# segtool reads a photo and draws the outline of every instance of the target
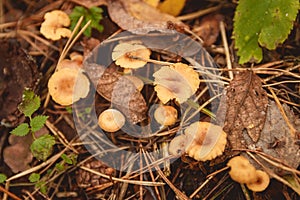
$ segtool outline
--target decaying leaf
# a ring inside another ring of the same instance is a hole
[[[223,102],[218,112],[226,112],[224,123],[224,131],[228,133],[228,138],[230,142],[232,148],[245,148],[246,146],[245,140],[242,133],[243,130],[246,129],[249,136],[254,143],[258,141],[262,129],[263,129],[266,117],[268,99],[265,91],[263,90],[261,82],[258,76],[251,71],[247,71],[236,74],[235,78],[231,81],[229,86],[226,90],[226,104],[225,108]]]
[[[103,97],[110,102],[117,108],[127,117],[129,121],[135,124],[142,121],[146,118],[147,106],[145,101],[141,93],[136,87],[133,82],[128,79],[119,72],[118,71],[116,66],[110,66],[104,69],[101,65],[92,64],[87,67],[89,68],[88,72],[90,77],[97,88],[97,92]]]
[[[141,0],[109,0],[108,7],[109,14],[112,20],[119,25],[122,29],[127,30],[133,33],[140,34],[144,34],[150,32],[150,31],[163,30],[167,29],[170,22],[175,24],[179,26],[186,26],[182,22],[178,20],[174,17],[165,13],[160,12],[160,11]]]
[[[83,6],[87,8],[90,8],[95,6],[99,7],[97,6],[107,5],[107,0],[83,0],[85,1],[79,0],[69,0],[79,5]]]
[[[219,23],[223,20],[224,16],[219,14],[215,14],[213,15],[209,15],[202,18],[199,24],[194,26],[193,31],[194,32],[198,35],[200,36],[204,43],[202,45],[209,46],[216,42],[217,39],[219,35],[220,29]]]
[[[274,101],[269,101],[269,104],[267,112],[266,119],[265,123],[260,135],[261,135],[259,139],[255,145],[255,147],[259,149],[268,155],[273,157],[294,168],[298,167],[300,163],[300,147],[298,143],[297,145],[298,138],[294,138],[290,132],[290,130],[283,117],[278,107]],[[300,130],[300,119],[296,117],[292,110],[285,104],[283,104],[284,111],[292,124],[296,130]],[[279,170],[275,167],[264,162],[263,164],[274,170],[275,172]],[[253,144],[253,142],[245,137],[246,144],[249,145]]]

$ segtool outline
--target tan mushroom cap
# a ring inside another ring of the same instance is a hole
[[[184,102],[196,92],[199,86],[200,82],[199,76],[197,72],[193,70],[190,66],[182,63],[176,63],[169,66],[163,66],[157,71],[153,74],[155,81],[154,79],[155,88],[154,88],[157,93],[158,98],[165,104],[172,99],[176,99],[180,103]]]
[[[119,111],[115,109],[107,109],[100,114],[98,118],[98,124],[104,131],[111,132],[115,132],[119,130],[124,126],[125,122],[125,118],[123,114]]]
[[[81,71],[82,70],[71,68],[63,68],[53,73],[53,74],[50,78],[48,83],[48,87],[49,93],[54,101],[59,104],[65,106],[71,105],[73,103],[77,101],[81,98],[85,98],[89,92],[90,83],[88,79]]]
[[[161,105],[155,110],[154,115],[154,119],[160,124],[165,126],[169,126],[175,124],[175,123],[177,119],[177,111],[174,107],[170,106],[165,106]]]
[[[257,177],[256,170],[254,166],[252,165],[251,164],[248,159],[242,156],[235,156],[228,161],[227,166],[229,166],[231,168],[229,172],[230,177],[235,181],[241,183],[250,183],[255,181]]]
[[[195,122],[189,126],[185,129],[185,134],[187,137],[189,141],[186,150],[186,152],[189,156],[194,158],[195,160],[202,161],[212,160],[218,156],[223,154],[227,141],[226,139],[227,135],[222,129],[222,127],[206,122]]]
[[[133,83],[137,90],[141,91],[143,89],[144,85],[143,81],[137,77],[135,76],[129,75],[125,75],[124,77],[131,81]]]
[[[169,153],[172,155],[179,156],[183,154],[184,153],[185,153],[186,146],[188,141],[187,137],[184,135],[180,135],[172,139],[169,145]]]
[[[270,180],[269,175],[265,172],[260,170],[256,170],[256,175],[257,177],[255,181],[253,182],[251,182],[246,184],[249,189],[255,192],[260,192],[265,190],[268,186],[270,182]]]
[[[123,68],[136,69],[144,66],[147,62],[142,59],[146,60],[150,58],[151,52],[151,51],[144,46],[140,44],[132,43],[121,43],[114,47],[112,54],[112,59],[117,62],[115,63]]]
[[[54,40],[58,40],[62,38],[60,37],[70,37],[71,33],[70,29],[64,28],[62,28],[70,25],[70,20],[67,14],[60,10],[54,10],[50,12],[47,12],[44,17],[45,21],[41,24],[40,32],[48,39]]]

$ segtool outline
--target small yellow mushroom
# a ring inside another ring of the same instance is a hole
[[[257,179],[257,175],[255,167],[250,163],[248,159],[242,156],[235,156],[228,161],[227,166],[231,167],[230,168],[229,174],[231,178],[235,181],[239,183],[251,183],[256,181]]]
[[[124,126],[125,122],[125,118],[123,114],[119,111],[115,109],[107,109],[100,114],[98,118],[98,124],[104,131],[111,132],[115,132],[119,130]]]
[[[256,170],[256,180],[253,182],[248,183],[246,184],[249,189],[255,192],[260,192],[265,190],[268,186],[270,182],[270,180],[269,175],[265,172],[260,170]]]
[[[160,106],[155,110],[154,115],[154,119],[160,124],[165,126],[169,126],[175,124],[175,123],[177,119],[177,111],[174,107],[170,106]]]
[[[73,103],[87,96],[89,92],[90,83],[87,77],[82,73],[80,69],[70,68],[63,68],[53,73],[53,74],[50,78],[48,83],[48,87],[49,93],[54,101],[59,104],[65,106],[71,105]]]
[[[115,63],[118,65],[122,67],[123,68],[132,69],[136,69],[144,66],[147,62],[148,61],[143,61],[149,59],[151,54],[151,51],[144,46],[140,44],[134,43],[119,43],[113,50],[112,55],[112,59],[117,62]]]
[[[62,27],[66,27],[70,25],[70,20],[67,14],[60,10],[54,10],[50,12],[47,12],[44,17],[45,20],[41,25],[40,31],[42,35],[43,35],[48,39],[54,40],[58,40],[62,38],[60,37],[70,37],[71,33],[72,32],[68,29]]]

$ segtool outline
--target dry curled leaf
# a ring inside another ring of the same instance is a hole
[[[235,78],[231,81],[229,86],[226,90],[226,105],[222,102],[218,112],[226,112],[224,122],[224,131],[228,133],[228,138],[233,149],[234,148],[245,148],[245,140],[242,133],[243,129],[246,129],[249,136],[254,143],[258,141],[262,129],[263,129],[266,117],[267,108],[268,100],[266,92],[263,90],[260,78],[251,71],[247,71],[236,74]]]
[[[160,12],[160,11],[143,1],[139,0],[110,0],[108,3],[108,8],[109,14],[112,20],[116,23],[123,29],[138,34],[143,34],[147,33],[151,31],[160,30],[164,30],[168,28],[170,22],[180,26],[186,26],[182,22],[178,20],[174,17],[165,13]]]

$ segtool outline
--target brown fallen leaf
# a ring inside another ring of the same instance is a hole
[[[96,88],[98,93],[107,100],[109,101],[117,108],[127,117],[129,121],[135,124],[144,120],[147,116],[146,117],[147,110],[147,106],[143,96],[133,83],[133,82],[128,79],[119,72],[117,66],[112,65],[106,68],[100,65],[94,64],[86,64],[88,74],[90,78],[94,84]]]
[[[151,31],[162,30],[168,29],[170,22],[176,25],[183,27],[185,26],[183,23],[174,17],[165,13],[160,12],[160,11],[141,0],[108,0],[108,8],[109,14],[112,20],[119,25],[122,29],[127,30],[133,33],[140,34],[145,34]]]
[[[94,6],[98,6],[107,5],[107,0],[83,0],[85,1],[79,0],[69,0],[79,5],[83,6],[87,8],[90,8]]]
[[[260,78],[251,71],[247,71],[236,74],[235,78],[231,81],[229,86],[226,90],[226,103],[224,106],[224,100],[221,104],[217,114],[220,118],[219,121],[224,120],[224,131],[228,133],[228,138],[232,148],[246,148],[246,145],[244,137],[242,133],[245,128],[248,135],[255,144],[258,140],[262,129],[263,129],[266,117],[268,101],[267,95],[265,91],[263,90]]]
[[[269,101],[266,120],[263,128],[260,135],[261,135],[259,139],[255,145],[255,147],[259,149],[268,155],[279,160],[284,163],[294,168],[298,167],[300,163],[300,147],[297,143],[298,139],[291,136],[290,130],[280,111],[278,107],[274,101]],[[291,123],[295,128],[296,130],[300,130],[300,119],[296,117],[292,110],[286,104],[282,104],[284,110]],[[279,171],[279,169],[263,161],[262,161],[265,166],[267,166],[275,172]],[[251,146],[253,143],[250,138],[245,138],[246,144]]]
[[[203,39],[203,45],[205,46],[209,46],[216,42],[217,39],[219,35],[220,29],[220,25],[219,27],[220,22],[224,19],[223,15],[217,14],[212,14],[214,15],[210,15],[203,17],[199,24],[194,27],[192,31],[194,32]]]

